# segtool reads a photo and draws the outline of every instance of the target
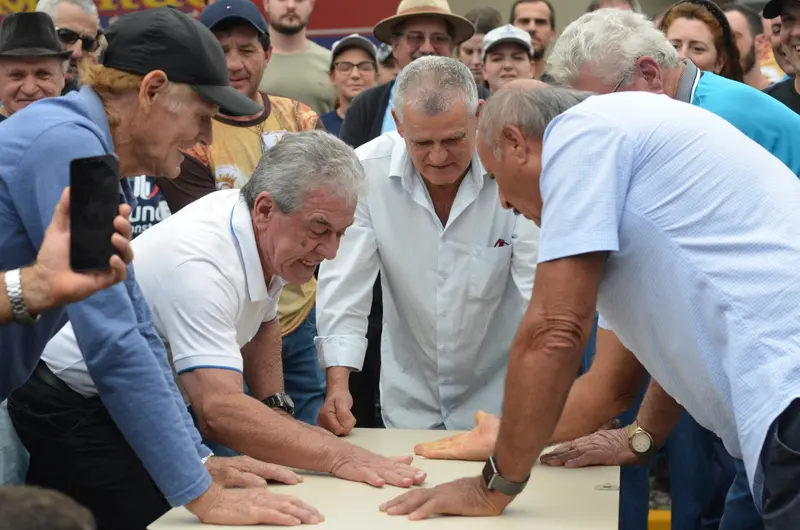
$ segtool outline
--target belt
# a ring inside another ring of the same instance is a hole
[[[40,361],[32,374],[31,379],[36,379],[60,393],[65,393],[73,400],[77,402],[82,402],[87,398],[85,398],[68,386],[68,385],[52,372],[44,361]]]

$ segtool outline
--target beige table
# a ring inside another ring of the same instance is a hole
[[[618,530],[619,467],[601,467],[569,470],[536,465],[526,490],[508,508],[503,516],[495,518],[463,518],[449,517],[413,522],[402,516],[389,516],[378,511],[378,505],[405,491],[391,486],[379,489],[363,484],[349,482],[331,477],[308,474],[302,484],[294,486],[270,485],[272,491],[295,495],[318,508],[327,520],[316,527],[328,529],[355,530],[390,530],[399,528],[459,530],[482,529],[507,530]],[[348,440],[378,453],[390,456],[412,454],[414,445],[419,442],[437,439],[444,435],[443,431],[421,431],[356,429]],[[464,476],[478,475],[483,467],[483,463],[429,460],[417,457],[414,464],[428,473],[425,485],[432,486]],[[244,527],[205,527],[190,513],[181,507],[173,510],[150,526],[150,530],[189,530],[201,528],[231,529]]]

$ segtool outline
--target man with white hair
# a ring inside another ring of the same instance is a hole
[[[800,185],[790,169],[719,116],[661,95],[633,92],[595,96],[565,89],[524,87],[495,94],[482,114],[478,150],[486,167],[496,176],[504,206],[516,209],[543,228],[534,295],[511,352],[506,392],[516,398],[505,402],[497,445],[481,476],[403,495],[382,507],[391,514],[410,514],[415,520],[439,513],[482,515],[499,514],[524,487],[533,465],[547,443],[565,402],[596,308],[647,370],[702,425],[720,436],[731,455],[744,460],[752,491],[768,530],[795,527],[800,513],[797,485],[800,473],[800,324],[795,317],[800,291],[795,272],[800,265],[800,243],[795,232],[800,220]]]
[[[72,52],[69,62],[69,68],[66,74],[66,83],[62,95],[78,89],[78,71],[81,61],[93,54],[99,49],[101,32],[97,8],[93,0],[39,0],[36,6],[36,11],[48,14],[52,19],[56,27],[56,31],[64,49]]]
[[[368,178],[368,190],[357,206],[354,223],[342,239],[339,255],[319,267],[317,348],[328,375],[328,394],[318,423],[337,434],[347,434],[355,425],[348,382],[351,372],[361,370],[367,345],[366,336],[373,284],[379,271],[385,307],[381,359],[381,409],[386,427],[426,429],[463,429],[470,426],[477,409],[499,412],[510,343],[530,294],[534,278],[538,231],[532,223],[500,208],[495,181],[486,173],[475,152],[478,116],[481,105],[472,73],[462,62],[448,57],[421,57],[404,68],[396,80],[393,115],[398,131],[385,134],[356,150]]]
[[[408,487],[423,481],[425,474],[407,465],[366,451],[293,418],[293,405],[284,391],[281,346],[281,327],[276,313],[283,284],[308,282],[320,262],[335,257],[340,238],[352,223],[356,203],[365,175],[353,149],[323,130],[291,134],[266,151],[250,179],[241,190],[223,190],[201,198],[133,240],[136,257],[134,269],[158,331],[170,348],[170,357],[183,392],[204,438],[265,462],[330,473],[338,477],[379,486],[386,484]],[[90,396],[97,393],[69,323],[50,342],[41,357],[51,370],[79,394]],[[289,471],[272,470],[276,478],[297,482]],[[265,481],[251,475],[255,486]],[[137,496],[146,495],[150,490],[135,492]],[[250,396],[242,390],[246,381]]]

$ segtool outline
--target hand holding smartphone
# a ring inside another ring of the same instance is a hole
[[[108,270],[110,258],[117,253],[110,239],[115,231],[114,222],[119,210],[120,178],[119,161],[115,154],[73,159],[70,164],[70,267],[75,271]]]

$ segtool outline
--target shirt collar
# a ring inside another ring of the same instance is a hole
[[[408,153],[405,141],[398,135],[395,142],[390,159],[389,172],[390,177],[400,178],[403,184],[404,189],[410,192],[413,188],[413,183],[417,180],[421,180],[421,176],[415,167],[411,158]],[[476,152],[473,155],[469,170],[465,178],[465,182],[469,181],[475,188],[478,193],[482,188],[485,180],[486,172]]]
[[[675,99],[687,103],[692,103],[694,98],[698,83],[702,73],[690,60],[684,60],[684,70],[679,79]]]
[[[265,280],[259,252],[257,246],[250,212],[244,200],[240,196],[236,201],[231,211],[230,222],[230,227],[245,276],[246,288],[250,302],[260,302],[270,298],[269,290]],[[278,285],[282,286],[286,283],[280,276],[273,276],[269,286],[273,292]]]

